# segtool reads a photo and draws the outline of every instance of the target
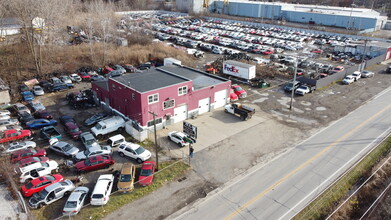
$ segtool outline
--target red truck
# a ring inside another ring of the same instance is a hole
[[[31,131],[29,130],[19,130],[19,131],[14,129],[10,129],[3,132],[3,133],[0,137],[0,143],[4,143],[20,139],[31,136]]]

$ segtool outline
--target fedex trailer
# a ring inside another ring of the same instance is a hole
[[[243,79],[248,80],[252,79],[256,77],[256,69],[255,65],[252,65],[236,61],[230,60],[228,60],[223,62],[223,72],[224,74],[236,77]]]

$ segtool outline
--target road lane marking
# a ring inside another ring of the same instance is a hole
[[[391,104],[390,104],[384,108],[354,128],[344,135],[342,136],[312,157],[295,169],[279,180],[257,195],[251,199],[243,205],[237,209],[224,219],[229,220],[236,216],[238,214],[249,206],[261,198],[267,193],[271,191],[290,177],[296,173],[321,156],[333,147],[343,140],[350,136],[359,129],[391,107]]]

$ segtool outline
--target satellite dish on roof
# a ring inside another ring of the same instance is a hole
[[[36,29],[43,29],[43,28],[45,25],[45,20],[42,18],[36,17],[32,19],[32,27]]]

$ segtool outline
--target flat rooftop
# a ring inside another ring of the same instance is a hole
[[[194,90],[197,90],[226,82],[228,80],[224,78],[209,74],[198,70],[183,66],[173,65],[166,65],[168,66],[159,67],[158,69],[169,72],[173,74],[175,74],[190,80],[193,82],[193,86]]]
[[[177,84],[179,84],[190,80],[181,77],[166,73],[157,69],[150,69],[150,70],[138,73],[126,74],[122,76],[118,77],[110,78],[114,81],[116,81],[125,85],[141,93],[147,92]]]

